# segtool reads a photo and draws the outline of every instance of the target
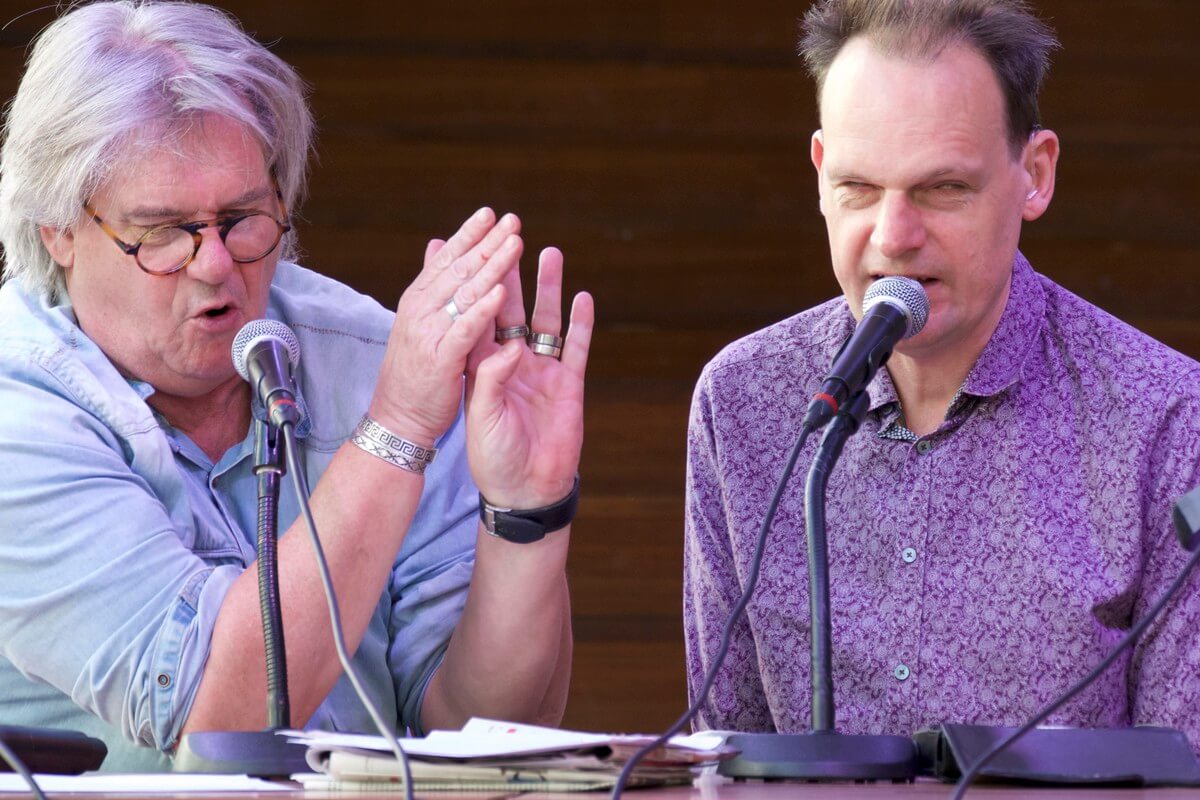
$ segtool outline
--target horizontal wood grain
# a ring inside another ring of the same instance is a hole
[[[671,0],[565,3],[549,0],[456,0],[437,4],[277,2],[229,0],[223,4],[310,82],[319,135],[309,198],[296,214],[305,263],[392,305],[417,271],[426,240],[445,235],[482,203],[521,214],[526,244],[524,285],[530,288],[537,250],[553,243],[566,253],[568,292],[592,291],[599,315],[589,376],[582,498],[569,564],[576,638],[575,675],[565,724],[597,730],[654,730],[673,720],[686,703],[680,611],[685,441],[690,398],[701,368],[728,342],[837,294],[808,151],[810,133],[819,124],[814,92],[794,51],[799,19],[808,2],[753,0],[737,4]],[[1060,134],[1063,148],[1054,203],[1046,216],[1023,230],[1022,249],[1043,273],[1184,353],[1200,357],[1200,9],[1196,0],[1034,0],[1063,39],[1041,101],[1044,123]],[[0,97],[14,92],[30,37],[54,16],[41,0],[0,1],[0,39]]]

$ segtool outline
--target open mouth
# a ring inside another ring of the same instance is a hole
[[[886,277],[902,277],[914,280],[923,285],[927,285],[937,282],[937,278],[924,277],[907,275],[899,276],[871,275],[871,281],[874,282]]]
[[[212,319],[219,318],[225,315],[231,310],[230,306],[226,305],[206,310],[203,313],[205,317]]]

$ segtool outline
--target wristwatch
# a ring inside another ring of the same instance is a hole
[[[525,544],[541,540],[547,534],[562,529],[571,523],[577,513],[580,484],[580,479],[577,473],[570,493],[565,498],[548,506],[527,510],[516,510],[492,505],[480,493],[479,500],[480,515],[487,533],[510,542]]]

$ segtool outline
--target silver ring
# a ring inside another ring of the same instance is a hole
[[[506,341],[513,339],[526,339],[529,335],[530,331],[527,325],[523,325],[510,326],[496,329],[495,341],[502,344]]]
[[[540,333],[530,333],[528,339],[528,343],[531,350],[536,354],[548,356],[558,359],[561,355],[564,341],[561,337],[552,334]]]
[[[458,307],[453,297],[444,305],[444,311],[449,315],[452,321],[456,320],[463,313]]]

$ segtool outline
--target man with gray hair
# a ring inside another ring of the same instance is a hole
[[[1164,592],[1186,562],[1171,525],[1172,503],[1200,482],[1200,365],[1148,338],[1036,273],[1017,248],[1021,227],[1044,214],[1054,194],[1059,138],[1040,126],[1037,96],[1056,39],[1022,0],[819,0],[806,15],[801,50],[818,84],[821,127],[810,142],[835,275],[844,295],[731,344],[706,367],[697,386],[690,420],[684,599],[689,683],[694,694],[717,654],[722,623],[743,589],[757,534],[811,395],[860,317],[866,289],[884,276],[919,280],[931,305],[924,330],[901,343],[867,388],[870,404],[859,433],[847,443],[827,495],[836,723],[846,733],[905,734],[944,723],[1020,724],[1086,674]],[[751,731],[801,732],[810,726],[809,619],[802,478],[794,478],[782,498],[763,560],[760,583],[701,713],[700,726]],[[1181,728],[1200,749],[1200,577],[1195,576],[1128,656],[1050,719],[1053,724],[1100,727],[1151,724]],[[810,462],[820,437],[813,436],[797,463]]]
[[[266,721],[262,626],[254,568],[256,519],[255,432],[265,412],[229,358],[234,336],[250,321],[267,316],[291,326],[304,354],[297,371],[300,453],[350,648],[370,696],[391,722],[415,731],[460,725],[470,714],[557,723],[565,706],[572,648],[565,566],[582,436],[582,391],[594,309],[587,294],[575,298],[568,337],[560,338],[562,255],[552,247],[541,254],[536,307],[527,326],[518,273],[520,220],[481,208],[448,240],[431,240],[420,273],[391,313],[363,295],[287,261],[294,241],[289,216],[303,192],[312,124],[298,75],[217,9],[197,4],[124,0],[79,6],[41,33],[8,114],[0,166],[0,234],[5,258],[0,300],[0,614],[0,722],[79,729],[107,741],[107,770],[161,770],[184,733],[260,729]],[[278,567],[293,724],[370,732],[373,726],[342,674],[311,549],[291,493],[283,493]]]

